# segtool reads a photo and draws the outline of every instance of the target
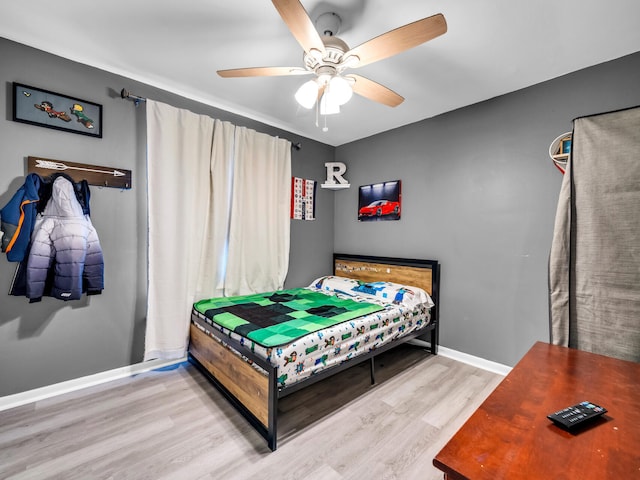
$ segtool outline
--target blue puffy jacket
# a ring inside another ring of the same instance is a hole
[[[26,176],[24,184],[18,190],[11,199],[0,211],[0,229],[3,233],[1,246],[2,252],[6,252],[8,261],[21,262],[25,257],[28,250],[32,233],[35,223],[39,198],[39,189],[42,181],[37,174],[32,173]]]
[[[37,223],[34,232],[27,264],[27,296],[32,302],[40,300],[45,291],[45,285],[53,278],[50,296],[64,300],[75,300],[81,298],[83,292],[90,294],[100,294],[104,286],[104,269],[103,256],[97,233],[88,216],[84,215],[83,210],[76,197],[72,183],[64,177],[58,177],[53,184],[51,197],[44,210],[42,220]]]

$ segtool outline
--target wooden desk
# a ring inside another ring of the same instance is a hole
[[[503,479],[579,480],[640,479],[640,364],[539,342],[538,341],[433,460],[433,464],[445,473],[444,479],[496,480]],[[606,408],[609,412],[592,425],[572,434],[554,425],[545,415],[585,400],[591,401]]]

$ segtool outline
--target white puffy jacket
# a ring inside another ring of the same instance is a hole
[[[103,256],[97,233],[88,216],[84,216],[82,208],[75,195],[73,185],[65,177],[57,177],[52,187],[52,194],[44,210],[41,221],[37,222],[32,238],[32,242],[27,265],[27,296],[32,302],[40,300],[45,293],[62,300],[78,300],[84,292],[91,294],[100,294],[104,286],[104,269]]]

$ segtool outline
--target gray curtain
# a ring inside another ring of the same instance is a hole
[[[640,107],[574,119],[572,150],[560,192],[549,264],[550,322],[551,343],[562,345],[640,363]]]

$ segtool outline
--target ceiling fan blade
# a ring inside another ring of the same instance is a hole
[[[217,71],[218,75],[225,78],[240,77],[273,76],[301,75],[310,74],[314,72],[298,67],[252,67],[250,68],[230,69]]]
[[[395,107],[401,104],[404,100],[404,98],[388,88],[363,76],[353,74],[345,76],[354,80],[356,80],[352,87],[354,92],[366,98],[391,107]]]
[[[383,34],[360,45],[354,48],[345,54],[345,58],[351,55],[357,56],[360,60],[354,67],[360,67],[392,56],[419,45],[445,33],[447,30],[446,20],[442,14],[438,14],[416,21]]]
[[[302,5],[298,0],[272,0],[272,2],[293,35],[306,53],[313,49],[324,53],[325,49],[321,38],[308,14]]]

